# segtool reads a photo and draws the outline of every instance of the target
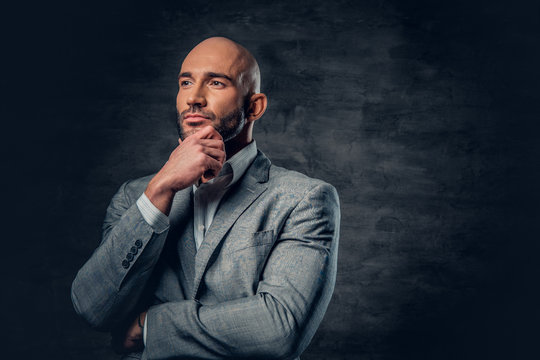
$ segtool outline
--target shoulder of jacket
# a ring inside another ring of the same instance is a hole
[[[276,166],[272,164],[270,168],[269,179],[269,185],[274,188],[279,189],[283,192],[299,194],[298,195],[307,193],[319,186],[323,187],[327,187],[335,191],[335,188],[330,184],[322,180],[310,177],[297,171],[287,169],[282,167]]]

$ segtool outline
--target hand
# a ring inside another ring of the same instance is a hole
[[[225,146],[221,135],[211,126],[207,126],[182,141],[179,138],[179,145],[171,154],[169,159],[148,185],[145,194],[154,205],[167,216],[175,193],[192,185],[198,181],[206,182],[217,175],[221,169],[225,160]]]
[[[115,334],[113,334],[112,344],[115,351],[119,353],[126,353],[142,351],[144,349],[143,334],[143,329],[139,326],[139,322],[143,325],[146,319],[146,311],[140,314],[126,330]]]

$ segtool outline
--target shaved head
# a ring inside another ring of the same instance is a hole
[[[228,157],[232,155],[252,141],[252,135],[253,123],[263,115],[267,105],[267,97],[260,92],[260,71],[256,60],[248,50],[239,44],[229,39],[222,37],[212,37],[201,42],[190,51],[182,63],[179,78],[179,90],[177,96],[177,126],[180,138],[184,139],[195,133],[207,125],[211,125],[220,133],[226,144]]]
[[[260,83],[261,83],[259,66],[253,55],[245,48],[241,45],[225,37],[211,37],[201,42],[190,51],[186,57],[182,65],[182,69],[187,68],[194,61],[199,61],[201,57],[208,58],[219,58],[225,61],[224,65],[230,73],[234,75],[239,83],[244,89],[246,94],[260,93]]]

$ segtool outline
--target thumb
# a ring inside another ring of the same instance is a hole
[[[182,142],[181,138],[178,138],[178,142],[180,146],[182,143]]]

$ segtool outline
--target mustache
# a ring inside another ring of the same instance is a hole
[[[203,111],[200,107],[196,106],[191,106],[189,109],[185,110],[177,116],[179,120],[184,120],[185,116],[188,114],[195,114],[200,115],[204,117],[206,117],[211,120],[215,120],[216,119],[216,115],[215,114],[211,112]]]

